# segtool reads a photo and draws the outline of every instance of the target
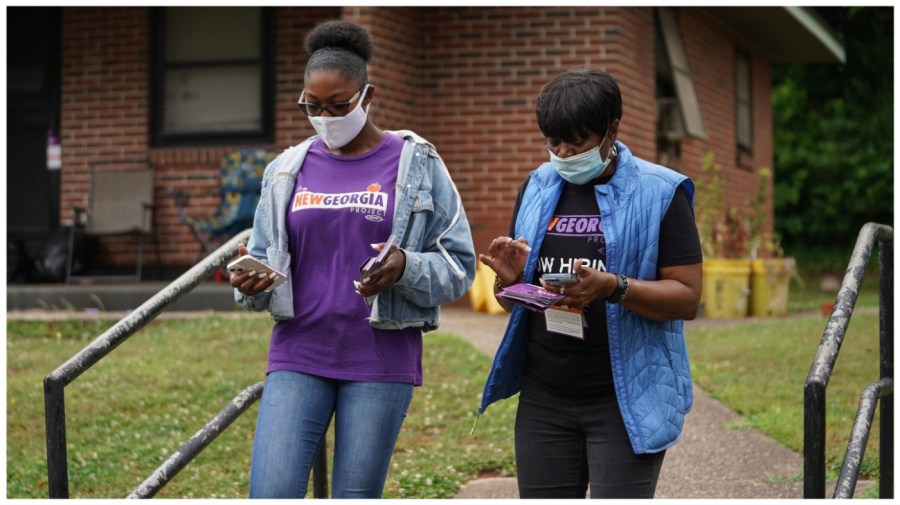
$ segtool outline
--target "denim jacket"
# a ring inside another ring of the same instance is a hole
[[[434,146],[411,131],[387,132],[405,139],[399,162],[392,233],[398,237],[398,247],[404,251],[406,259],[405,270],[397,283],[376,296],[369,318],[370,324],[378,329],[400,329],[410,327],[422,327],[425,332],[438,328],[440,305],[454,301],[467,292],[474,279],[476,268],[476,258],[470,228],[458,191]],[[269,164],[264,173],[260,200],[255,214],[252,234],[247,245],[249,254],[286,273],[290,279],[270,292],[248,297],[235,289],[235,299],[245,309],[253,311],[268,310],[276,321],[293,318],[293,293],[287,230],[287,207],[294,193],[296,177],[315,136],[285,151]]]

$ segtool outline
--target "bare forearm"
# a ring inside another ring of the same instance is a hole
[[[645,318],[657,321],[686,320],[691,320],[695,319],[699,305],[699,293],[695,294],[691,288],[677,280],[668,279],[651,281],[635,279],[629,279],[629,285],[627,294],[620,304]]]

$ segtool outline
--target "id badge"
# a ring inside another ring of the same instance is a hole
[[[583,321],[583,314],[582,310],[574,309],[564,309],[559,307],[551,306],[544,311],[547,331],[557,333],[579,339],[584,340]]]

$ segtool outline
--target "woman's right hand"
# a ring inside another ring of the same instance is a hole
[[[245,271],[243,272],[230,274],[230,285],[246,296],[254,296],[269,289],[275,281],[268,276],[259,277],[255,271]],[[248,251],[244,244],[239,243],[237,250],[237,257],[247,255]]]
[[[493,240],[489,247],[489,256],[479,254],[480,261],[489,267],[495,272],[503,286],[507,286],[516,282],[523,273],[528,255],[531,250],[527,240],[523,237],[516,239],[506,236],[502,236]]]

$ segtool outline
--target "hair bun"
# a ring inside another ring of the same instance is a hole
[[[305,39],[304,47],[310,55],[323,48],[337,48],[351,51],[359,56],[366,62],[370,61],[373,51],[373,42],[367,30],[358,24],[342,20],[328,20],[316,26]]]

